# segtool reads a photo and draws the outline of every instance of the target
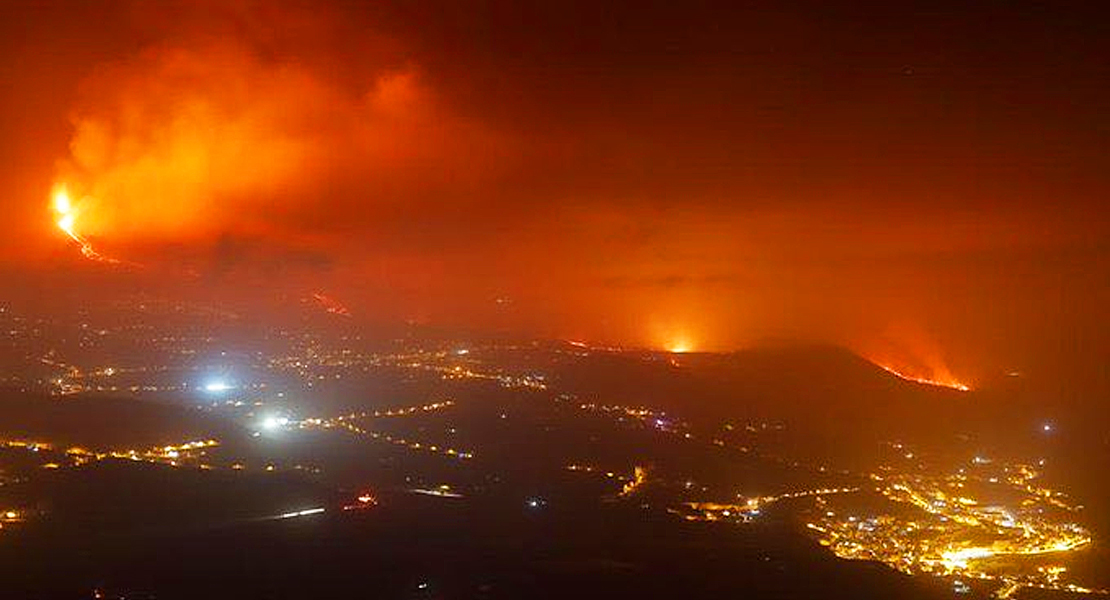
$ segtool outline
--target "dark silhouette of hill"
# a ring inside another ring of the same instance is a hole
[[[840,561],[781,521],[749,527],[691,524],[621,503],[586,507],[556,507],[542,513],[527,513],[493,502],[446,503],[413,496],[397,497],[366,513],[333,512],[305,519],[230,522],[223,502],[233,490],[238,505],[266,504],[276,492],[290,498],[299,494],[274,483],[247,488],[229,481],[219,472],[188,473],[123,465],[110,474],[116,488],[154,488],[154,499],[169,492],[174,505],[157,511],[142,507],[144,517],[182,514],[184,518],[153,520],[162,527],[122,528],[101,513],[120,511],[98,505],[118,502],[112,494],[85,494],[91,506],[81,508],[89,517],[39,531],[27,530],[17,544],[0,545],[0,574],[11,597],[46,598],[88,598],[93,587],[111,592],[111,597],[204,598],[472,598],[476,599],[563,598],[883,598],[931,599],[949,596],[929,579],[913,579],[876,564]],[[217,526],[198,526],[200,515],[219,514]],[[150,501],[152,494],[144,493],[127,505]]]
[[[213,438],[224,440],[241,436],[242,432],[234,425],[181,406],[144,400],[106,397],[55,397],[25,393],[13,390],[0,390],[0,409],[4,417],[0,420],[0,436],[10,439],[21,438],[45,441],[60,445],[77,445],[97,448],[144,447],[191,440]]]
[[[587,401],[650,407],[665,410],[690,421],[708,425],[724,421],[742,423],[746,421],[780,421],[813,439],[843,440],[849,438],[866,440],[950,437],[989,414],[991,408],[982,404],[980,394],[906,381],[847,350],[832,346],[778,345],[725,354],[595,353],[559,365],[553,378],[559,388],[570,389]]]

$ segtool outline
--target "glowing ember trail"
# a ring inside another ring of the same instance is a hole
[[[968,385],[952,380],[944,380],[944,381],[904,374],[890,367],[878,363],[874,363],[884,370],[903,380],[921,384],[948,388],[966,392],[972,390]]]
[[[317,304],[321,308],[327,312],[336,315],[346,317],[350,317],[351,313],[344,305],[335,299],[321,292],[314,292],[311,297]]]
[[[102,262],[119,263],[119,260],[102,255],[93,248],[91,244],[76,232],[75,227],[79,212],[70,198],[64,186],[59,186],[54,190],[52,208],[57,218],[56,225],[73,240],[79,245],[82,253],[88,259]]]

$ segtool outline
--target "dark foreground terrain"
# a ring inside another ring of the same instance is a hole
[[[328,502],[318,491],[277,484],[244,488],[213,474],[192,474],[177,482],[181,472],[158,466],[104,465],[85,475],[130,489],[126,495],[73,483],[70,508],[81,504],[88,510],[43,526],[24,529],[0,546],[0,578],[5,598],[133,598],[685,598],[930,598],[947,596],[934,583],[897,574],[879,565],[839,561],[777,518],[745,526],[686,523],[670,515],[632,504],[573,501],[536,508],[504,498],[436,498],[410,494],[386,495],[374,508],[272,520],[237,519],[225,506],[250,504],[249,494],[266,496],[255,504]],[[192,504],[173,506],[166,495],[184,493]],[[195,519],[198,510],[211,513],[204,524]],[[142,508],[160,500],[160,510]]]

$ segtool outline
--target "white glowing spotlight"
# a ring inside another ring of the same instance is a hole
[[[325,512],[325,508],[321,507],[313,508],[283,513],[275,516],[274,519],[287,519],[308,516],[323,513]]]
[[[231,385],[225,381],[221,380],[214,380],[204,384],[204,391],[211,393],[220,393],[228,391],[232,389]]]
[[[285,417],[273,416],[268,416],[261,423],[262,428],[267,431],[273,431],[288,425],[289,419]]]

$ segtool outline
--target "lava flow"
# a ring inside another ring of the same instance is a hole
[[[346,317],[350,317],[351,313],[344,305],[335,299],[321,292],[314,292],[311,296],[318,306],[327,312],[336,315]]]
[[[966,392],[972,390],[969,386],[954,380],[945,379],[945,380],[934,379],[904,374],[890,367],[876,363],[882,369],[901,379],[912,382],[921,384],[948,388]]]
[[[73,240],[79,245],[82,253],[88,259],[102,262],[119,263],[118,259],[104,256],[95,250],[90,242],[77,233],[75,227],[79,212],[71,200],[64,186],[58,186],[54,192],[52,208],[57,217],[56,225]]]

